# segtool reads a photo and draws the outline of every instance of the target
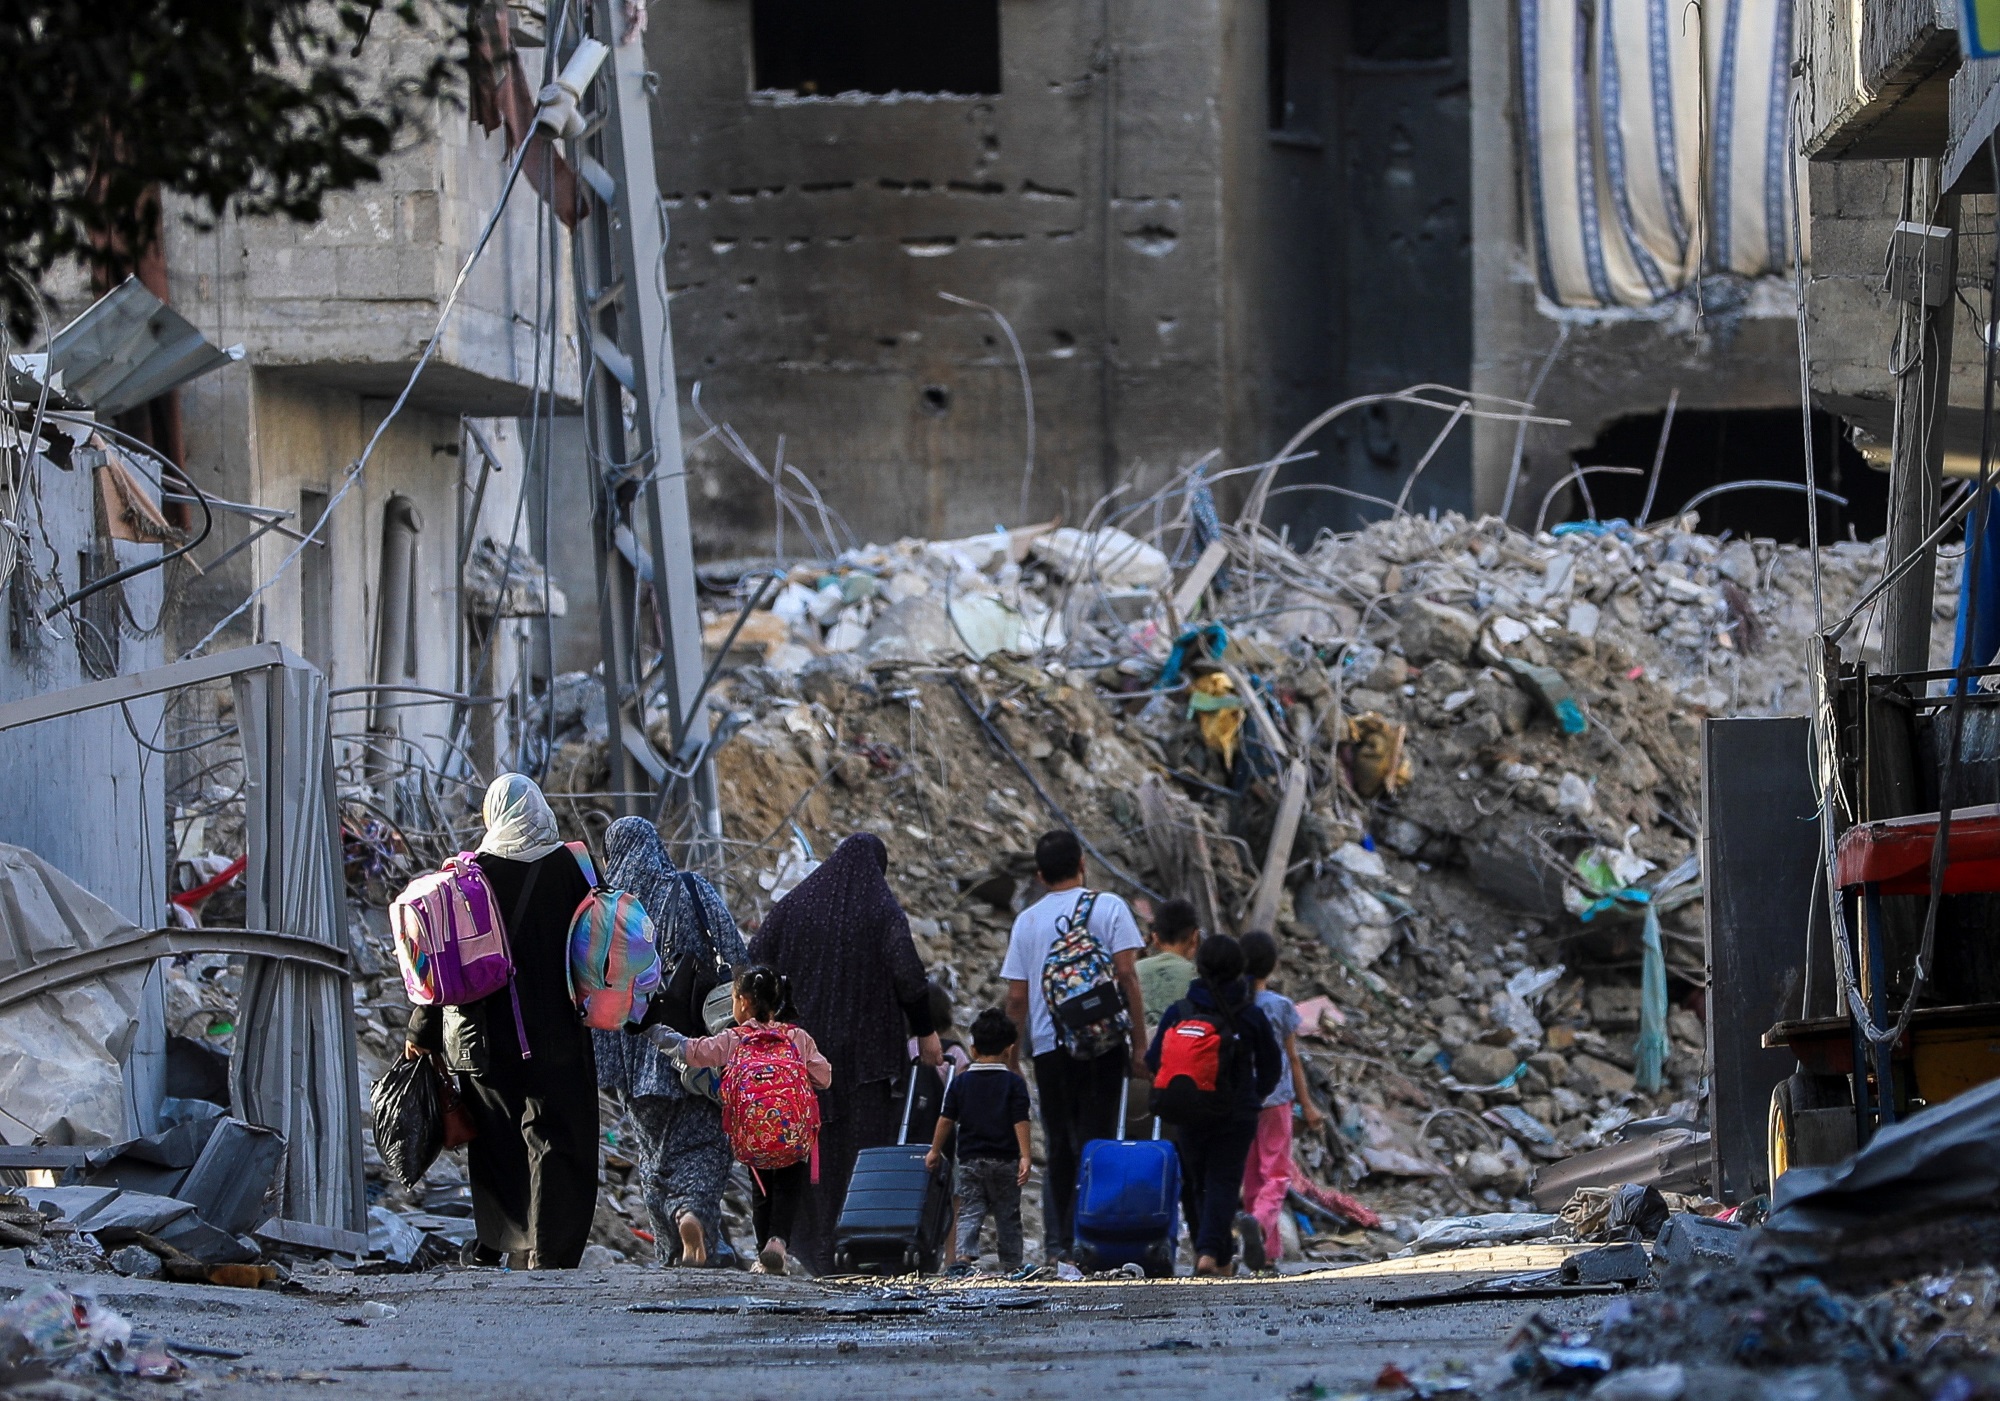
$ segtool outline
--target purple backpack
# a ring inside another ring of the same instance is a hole
[[[514,1018],[524,1058],[529,1054],[514,978],[515,970],[502,917],[496,906],[491,887],[470,851],[449,858],[438,872],[416,878],[390,906],[390,924],[409,1001],[418,1006],[465,1006],[507,989],[512,997]]]

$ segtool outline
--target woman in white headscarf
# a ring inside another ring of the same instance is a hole
[[[464,1007],[413,1009],[407,1054],[441,1053],[459,1081],[479,1132],[467,1150],[478,1244],[468,1250],[467,1263],[497,1264],[510,1255],[516,1268],[574,1268],[579,1262],[594,1219],[598,1173],[598,1101],[592,1040],[570,1000],[567,981],[568,929],[573,914],[590,890],[581,866],[562,843],[549,804],[531,779],[510,772],[491,783],[482,808],[487,830],[475,858],[487,879],[506,929],[516,970],[513,988]],[[517,1033],[515,997],[526,1046]]]

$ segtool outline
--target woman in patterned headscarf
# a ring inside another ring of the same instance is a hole
[[[641,1035],[620,1031],[595,1031],[599,1086],[623,1098],[636,1131],[641,1183],[662,1263],[696,1265],[716,1262],[729,1251],[721,1226],[720,1200],[732,1163],[718,1103],[686,1089],[668,1057]],[[709,881],[697,874],[677,871],[650,819],[626,816],[610,824],[604,839],[607,883],[637,896],[654,923],[663,967],[668,973],[688,958],[740,969],[748,962],[743,939],[726,905]]]
[[[792,1249],[814,1272],[830,1268],[833,1232],[858,1152],[894,1142],[897,1128],[894,1097],[908,1069],[906,1036],[918,1036],[920,1060],[935,1067],[942,1057],[930,1009],[926,973],[912,941],[908,921],[886,880],[887,848],[875,835],[859,832],[844,839],[825,862],[771,909],[750,945],[750,961],[771,966],[790,980],[796,1023],[809,1032],[833,1067],[833,1088],[823,1093],[819,1181],[807,1196]]]
[[[475,857],[494,895],[516,969],[513,988],[461,1007],[417,1007],[409,1019],[407,1055],[442,1054],[449,1070],[457,1074],[479,1133],[468,1148],[468,1165],[478,1239],[466,1262],[493,1265],[511,1254],[516,1268],[575,1268],[593,1225],[598,1174],[598,1119],[592,1044],[568,992],[568,930],[573,914],[590,890],[581,868],[561,841],[553,814],[538,787],[523,774],[503,774],[491,783],[482,810],[487,829]],[[517,1035],[513,996],[517,995],[526,1046]]]

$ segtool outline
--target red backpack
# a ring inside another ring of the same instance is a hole
[[[1183,1126],[1210,1124],[1229,1117],[1236,1105],[1242,1047],[1232,1018],[1226,1009],[1219,1012],[1191,1008],[1188,1016],[1166,1028],[1160,1035],[1160,1060],[1151,1101],[1154,1113],[1168,1122]]]
[[[724,1129],[736,1159],[752,1169],[779,1169],[811,1159],[814,1165],[813,1180],[817,1181],[817,1139],[821,1123],[819,1103],[810,1080],[806,1064],[786,1027],[740,1028],[740,1041],[721,1076],[720,1094]]]

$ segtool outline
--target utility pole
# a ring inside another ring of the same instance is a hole
[[[620,0],[588,0],[586,34],[611,48],[581,111],[582,131],[570,135],[570,160],[596,196],[596,207],[577,227],[575,241],[577,311],[584,344],[586,475],[591,487],[611,772],[620,813],[659,816],[676,795],[691,804],[698,818],[695,860],[700,861],[722,835],[704,710],[701,630],[665,284],[666,226],[657,191],[650,94],[658,79],[646,69],[643,41],[627,28]],[[647,691],[659,687],[673,735],[673,753],[663,757],[644,735]],[[653,630],[640,608],[641,594],[650,595]],[[659,660],[649,671],[644,658],[656,650]]]
[[[1959,197],[1939,191],[1940,161],[1926,158],[1911,161],[1910,193],[1892,256],[1892,288],[1904,302],[1901,315],[1905,331],[1897,352],[1911,367],[1897,379],[1890,479],[1886,563],[1890,569],[1911,556],[1936,525],[1941,487],[1951,373],[1955,294],[1955,258]],[[1921,559],[1885,592],[1882,670],[1890,673],[1928,670],[1935,587],[1935,551],[1926,548]]]

